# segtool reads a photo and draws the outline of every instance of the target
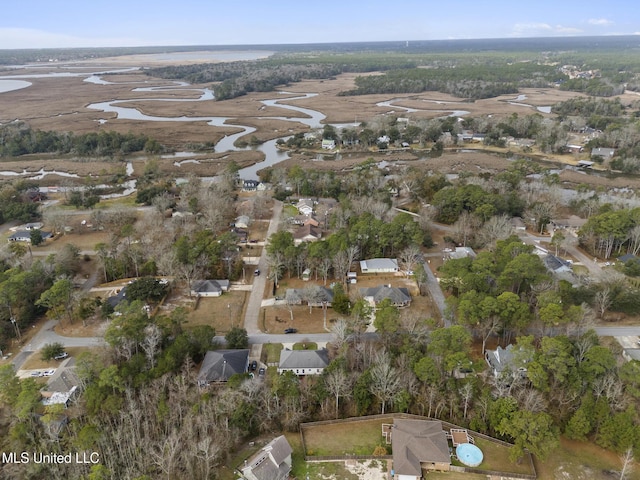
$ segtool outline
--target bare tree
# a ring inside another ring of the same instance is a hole
[[[141,344],[141,347],[145,353],[151,369],[155,368],[155,357],[159,350],[162,338],[162,334],[159,327],[155,324],[150,324],[144,328],[144,332],[145,336]]]
[[[477,235],[477,239],[482,245],[490,247],[494,245],[496,241],[505,239],[511,235],[513,228],[511,224],[510,219],[507,215],[501,215],[499,216],[494,216],[484,223]]]
[[[410,271],[413,271],[416,265],[420,260],[422,258],[422,254],[419,247],[413,243],[407,247],[400,252],[399,257],[400,264],[402,269],[408,277]]]
[[[629,478],[628,476],[632,473],[634,465],[634,461],[633,448],[629,447],[621,457],[622,466],[622,470],[621,470],[619,479],[622,480]]]
[[[467,413],[471,400],[473,396],[473,386],[469,381],[462,386],[459,390],[463,403],[463,418],[466,419],[467,417]]]
[[[607,285],[596,292],[594,296],[594,307],[600,319],[603,319],[605,313],[611,305],[613,300],[612,295],[612,290]]]
[[[371,369],[371,383],[369,387],[371,392],[381,403],[381,414],[385,413],[387,403],[392,402],[400,389],[400,383],[398,371],[391,366],[388,354],[384,353],[377,356],[376,360]]]
[[[335,399],[335,418],[338,418],[339,410],[339,398],[347,398],[351,396],[352,386],[352,377],[347,374],[342,368],[335,368],[325,378],[325,385],[329,393],[333,395]]]

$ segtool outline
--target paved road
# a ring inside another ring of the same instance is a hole
[[[264,293],[268,277],[268,268],[266,248],[263,248],[257,267],[262,273],[259,277],[254,277],[253,287],[247,304],[244,322],[244,327],[249,335],[261,333],[259,326],[259,316]],[[267,239],[277,231],[280,221],[283,205],[281,201],[274,200],[273,214],[266,235]]]
[[[67,337],[57,334],[53,329],[57,321],[55,320],[48,320],[40,329],[40,330],[31,340],[28,344],[23,347],[23,350],[37,350],[43,347],[45,344],[58,342],[62,344],[66,347],[79,347],[102,346],[106,345],[104,339],[101,337]]]

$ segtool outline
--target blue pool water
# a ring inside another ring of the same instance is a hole
[[[471,467],[475,467],[481,464],[483,460],[483,454],[481,450],[476,446],[472,444],[468,443],[457,445],[456,450],[456,455],[460,462],[466,465]]]

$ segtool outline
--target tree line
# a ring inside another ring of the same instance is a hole
[[[159,153],[165,149],[155,140],[145,135],[131,133],[123,134],[113,131],[91,132],[79,135],[69,132],[62,132],[34,130],[24,122],[13,122],[5,125],[0,125],[0,156],[13,157],[29,154],[45,153],[70,154],[107,157],[144,151],[148,153]]]

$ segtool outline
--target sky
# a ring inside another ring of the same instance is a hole
[[[602,2],[565,0],[492,0],[480,1],[460,0],[455,2],[424,0],[367,0],[324,0],[320,1],[292,0],[226,0],[12,0],[4,2],[0,17],[0,49],[175,45],[231,45],[387,41],[609,35],[640,35],[640,9],[635,7],[635,0],[610,0]]]

